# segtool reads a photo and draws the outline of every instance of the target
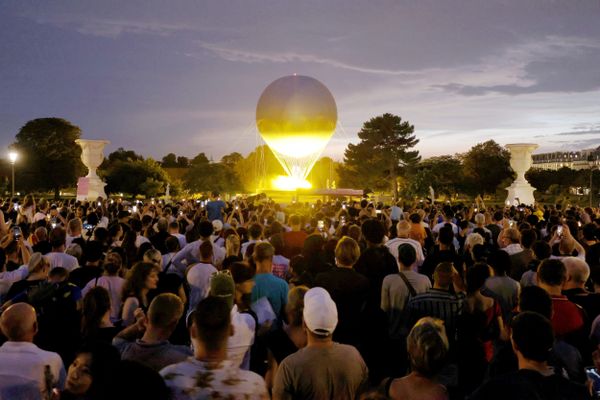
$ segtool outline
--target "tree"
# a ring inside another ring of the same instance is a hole
[[[185,168],[189,167],[190,163],[189,159],[187,157],[183,156],[178,156],[177,159],[177,164],[176,166],[180,168]]]
[[[85,168],[81,160],[81,147],[74,142],[81,137],[81,129],[63,118],[41,118],[29,121],[22,127],[16,137],[16,141],[12,146],[20,155],[22,160],[16,170],[17,179],[19,186],[27,190],[53,190],[56,199],[59,195],[60,189],[74,186],[78,177],[84,175]]]
[[[168,154],[162,158],[161,166],[165,168],[170,168],[177,167],[177,157],[174,153],[170,153]]]
[[[132,150],[126,150],[120,146],[116,151],[110,153],[107,159],[109,163],[117,162],[117,160],[134,162],[132,161],[143,161],[144,158],[140,155],[136,153]]]
[[[463,169],[467,182],[469,186],[468,190],[471,194],[488,193],[495,193],[497,188],[503,181],[513,177],[513,172],[510,166],[510,152],[492,140],[473,146],[467,153],[462,156]]]
[[[464,182],[463,167],[460,160],[456,157],[447,155],[443,156],[429,158],[418,164],[415,172],[407,184],[407,189],[409,193],[418,196],[430,196],[430,186],[434,189],[435,193],[450,197],[455,194],[464,190]]]
[[[410,150],[419,142],[413,134],[414,126],[403,120],[398,116],[387,113],[376,117],[364,123],[358,135],[362,142],[355,144],[349,144],[344,154],[344,163],[338,170],[342,184],[357,187],[370,187],[375,189],[392,190],[394,195],[394,200],[398,198],[399,177],[416,164],[421,159],[417,150]]]
[[[109,193],[123,192],[135,195],[141,194],[150,197],[154,197],[166,190],[166,185],[169,181],[168,176],[156,161],[150,158],[145,160],[126,161],[122,160],[117,160],[109,165],[107,169],[100,172],[107,182],[106,191]]]

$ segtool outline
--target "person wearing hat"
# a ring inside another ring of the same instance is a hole
[[[217,246],[221,247],[225,247],[225,241],[223,237],[221,235],[223,230],[223,226],[224,226],[222,221],[218,219],[216,219],[212,221],[213,229],[213,233],[210,238],[212,243]]]
[[[233,330],[233,334],[228,338],[227,345],[227,359],[233,361],[235,365],[244,370],[250,370],[250,348],[254,342],[256,326],[254,318],[249,314],[239,312],[238,307],[234,302],[235,297],[236,287],[234,280],[228,269],[220,272],[214,273],[211,279],[209,296],[218,297],[224,299],[231,311],[231,322]]]
[[[273,390],[273,399],[320,399],[324,398],[339,399],[353,399],[358,398],[361,392],[368,386],[368,371],[366,365],[359,352],[352,346],[333,342],[332,337],[338,321],[338,315],[336,305],[327,291],[319,286],[307,291],[304,298],[303,323],[307,333],[307,346],[284,359],[279,366],[275,378]]]

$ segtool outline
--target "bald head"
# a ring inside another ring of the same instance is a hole
[[[410,224],[408,221],[402,220],[397,223],[396,228],[397,232],[397,236],[401,238],[407,238],[410,232],[411,228]]]
[[[17,303],[7,308],[2,314],[0,318],[0,326],[4,335],[11,341],[32,342],[34,337],[37,332],[37,322],[35,309],[27,303]]]

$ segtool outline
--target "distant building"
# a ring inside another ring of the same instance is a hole
[[[589,169],[593,166],[600,167],[600,147],[593,149],[587,149],[579,151],[563,152],[557,152],[536,154],[532,155],[533,163],[532,168],[535,168],[549,170],[557,170],[566,167],[575,170]]]

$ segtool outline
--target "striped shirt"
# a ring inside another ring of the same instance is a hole
[[[410,314],[411,325],[414,325],[419,319],[427,316],[441,319],[444,323],[448,338],[451,342],[456,339],[456,322],[457,318],[462,312],[465,297],[464,293],[453,294],[446,290],[432,288],[426,292],[411,298],[408,304],[408,310]]]

